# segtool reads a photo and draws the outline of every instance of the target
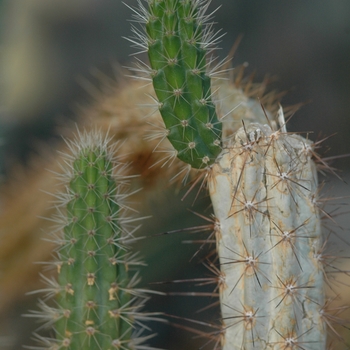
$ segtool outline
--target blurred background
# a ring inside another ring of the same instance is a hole
[[[33,153],[43,146],[54,149],[58,138],[56,127],[67,121],[76,119],[76,106],[89,104],[92,100],[85,81],[91,82],[91,89],[100,84],[93,74],[97,69],[113,80],[118,80],[118,65],[131,65],[133,51],[128,41],[122,38],[129,36],[131,12],[120,0],[76,0],[72,1],[52,0],[0,0],[0,172],[5,178],[18,163],[25,164]],[[308,102],[295,115],[289,123],[289,131],[313,131],[311,139],[316,140],[321,136],[336,134],[327,141],[324,156],[331,156],[350,153],[350,114],[350,2],[346,0],[296,0],[290,1],[264,0],[212,0],[211,10],[219,7],[215,14],[216,27],[226,34],[222,39],[218,53],[222,58],[227,55],[238,37],[244,35],[232,62],[234,66],[247,62],[247,75],[255,71],[255,81],[261,81],[267,74],[277,78],[272,87],[289,93],[282,99],[282,105],[290,105],[302,102]],[[35,327],[17,318],[32,301],[27,300],[11,311],[12,319],[21,329],[25,343],[29,343],[30,333]],[[184,269],[188,270],[188,275],[197,275],[187,268],[185,263],[178,265],[176,259],[168,264],[176,272],[166,279],[166,270],[159,274],[159,280],[182,278]],[[346,179],[350,166],[350,157],[337,160],[334,164]],[[181,344],[173,344],[169,349],[194,349],[190,339]],[[168,339],[178,338],[176,329],[158,329]],[[160,232],[164,229],[153,222],[145,225],[144,231]],[[171,219],[176,223],[189,203],[185,203],[182,208],[171,209],[176,212]],[[152,269],[163,264],[159,255],[149,258]],[[182,245],[184,262],[188,262],[194,251]],[[162,250],[180,242],[184,236],[176,241],[162,239]],[[349,192],[348,186],[338,182],[340,187],[333,191],[341,193]],[[165,207],[153,202],[153,211],[159,214]],[[18,341],[5,349],[19,349]],[[136,6],[136,1],[126,0],[128,6]],[[165,194],[164,204],[172,201],[170,194],[168,199]],[[170,214],[163,213],[164,223]],[[175,309],[182,303],[172,302]],[[177,225],[168,224],[167,230]],[[191,301],[194,309],[200,307]],[[158,305],[168,302],[157,300]],[[342,226],[350,227],[345,220]]]

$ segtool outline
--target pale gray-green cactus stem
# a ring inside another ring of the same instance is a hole
[[[319,212],[314,200],[318,187],[316,167],[311,158],[312,152],[312,143],[299,135],[290,135],[284,132],[284,126],[279,130],[271,130],[270,126],[256,123],[252,123],[239,129],[218,158],[209,178],[209,187],[215,215],[218,221],[217,248],[220,259],[221,271],[224,282],[220,289],[221,308],[224,327],[223,350],[274,349],[300,349],[318,350],[326,348],[326,328],[322,315],[322,309],[325,303],[324,276],[318,253],[323,245]]]

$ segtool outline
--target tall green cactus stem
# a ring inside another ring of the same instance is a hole
[[[58,281],[50,283],[52,288],[45,289],[51,294],[55,294],[57,307],[52,309],[42,303],[44,319],[52,317],[49,323],[54,325],[56,340],[46,340],[49,345],[48,349],[87,350],[137,349],[143,338],[134,339],[132,334],[135,324],[146,317],[138,312],[144,301],[142,294],[134,288],[138,276],[129,277],[130,266],[139,262],[132,260],[127,243],[133,239],[132,235],[125,226],[131,221],[125,215],[126,207],[122,202],[127,195],[122,190],[127,184],[127,179],[122,174],[124,165],[114,158],[114,150],[99,132],[91,133],[79,133],[77,139],[68,145],[72,154],[66,157],[64,176],[66,180],[66,192],[58,196],[63,207],[60,214],[63,224],[56,240],[59,246],[56,252],[58,257],[54,263],[58,269]]]
[[[323,243],[321,234],[320,217],[315,200],[317,196],[317,177],[315,165],[311,159],[312,145],[309,141],[298,135],[290,135],[281,131],[271,130],[270,126],[253,123],[238,130],[228,147],[222,152],[213,168],[209,181],[210,194],[215,215],[218,221],[217,230],[217,248],[220,259],[221,270],[225,283],[221,286],[220,295],[225,334],[223,338],[223,350],[274,349],[299,349],[320,350],[326,348],[326,327],[322,314],[325,301],[324,276],[319,254]]]
[[[206,55],[212,44],[210,26],[205,25],[208,19],[204,14],[209,2],[203,6],[204,2],[199,0],[150,0],[148,12],[140,5],[144,9],[142,18],[146,23],[147,49],[151,67],[150,72],[157,97],[159,101],[159,109],[164,121],[168,138],[176,150],[179,158],[195,168],[203,168],[213,163],[221,150],[221,124],[218,120],[213,102],[210,81],[207,71]]]

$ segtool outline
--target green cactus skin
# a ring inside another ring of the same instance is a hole
[[[137,263],[130,254],[127,244],[133,238],[126,225],[131,221],[125,215],[126,207],[123,201],[127,196],[122,190],[127,184],[127,178],[122,175],[124,165],[114,158],[115,149],[108,145],[108,140],[96,132],[78,134],[77,140],[68,144],[72,155],[66,156],[64,176],[66,177],[66,193],[58,195],[62,207],[60,220],[64,222],[57,238],[58,248],[56,252],[57,258],[54,264],[58,270],[58,282],[48,281],[52,288],[45,289],[50,295],[55,294],[57,307],[52,309],[42,302],[42,316],[49,325],[53,324],[56,336],[55,340],[39,338],[45,343],[47,349],[88,350],[139,349],[143,337],[133,337],[133,328],[147,317],[139,312],[145,301],[144,294],[134,288],[137,281],[137,275],[129,276],[130,266]]]
[[[290,135],[281,131],[273,131],[269,126],[256,123],[252,123],[238,130],[231,142],[218,158],[209,178],[209,187],[215,215],[218,221],[217,230],[217,248],[220,259],[221,273],[225,282],[220,286],[220,295],[224,334],[222,340],[222,350],[261,349],[300,349],[317,350],[326,349],[326,326],[322,313],[325,303],[325,287],[323,270],[318,252],[322,250],[323,240],[321,233],[320,217],[315,201],[318,186],[316,168],[312,159],[312,143],[298,135]]]
[[[139,15],[146,25],[146,38],[142,39],[146,42],[151,68],[151,76],[156,94],[159,101],[159,109],[165,124],[167,136],[177,152],[177,156],[183,161],[189,164],[194,168],[204,168],[214,162],[221,149],[221,124],[218,120],[211,96],[210,78],[207,73],[207,67],[206,56],[212,42],[210,28],[206,26],[207,17],[203,14],[208,5],[203,5],[203,1],[184,0],[150,0],[148,4],[148,11],[140,4],[143,16]]]

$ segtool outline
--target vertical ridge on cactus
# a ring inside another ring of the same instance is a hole
[[[128,226],[132,219],[126,215],[128,210],[125,200],[127,196],[128,178],[122,174],[126,166],[115,156],[116,146],[110,144],[108,138],[103,137],[100,132],[78,132],[76,140],[67,143],[71,154],[64,157],[63,173],[65,192],[56,196],[59,200],[58,229],[54,233],[57,245],[55,261],[52,263],[57,267],[58,275],[57,281],[46,279],[48,286],[44,291],[49,297],[55,296],[56,306],[52,308],[40,301],[41,311],[33,315],[40,318],[49,326],[53,326],[56,338],[52,340],[38,336],[40,341],[51,345],[47,349],[68,349],[73,350],[96,349],[102,350],[121,349],[140,349],[146,337],[139,336],[135,338],[134,328],[139,328],[145,319],[150,318],[140,312],[145,300],[144,292],[135,288],[139,278],[136,274],[130,274],[131,267],[140,263],[130,251],[128,244],[133,240],[132,231]]]

